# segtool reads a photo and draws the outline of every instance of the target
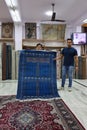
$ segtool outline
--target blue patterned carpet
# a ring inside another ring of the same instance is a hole
[[[56,57],[56,52],[39,51],[29,50],[23,50],[20,52],[19,67],[18,84],[17,97],[18,99],[35,98],[48,98],[59,97],[59,95],[57,91],[57,87],[56,72],[56,61],[52,59]]]

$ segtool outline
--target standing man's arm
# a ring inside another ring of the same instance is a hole
[[[78,55],[74,56],[75,64],[75,70],[78,71],[78,56],[76,56]]]

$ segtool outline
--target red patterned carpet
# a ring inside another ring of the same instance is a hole
[[[15,96],[0,96],[0,130],[85,130],[83,126],[81,124],[76,118],[74,115],[69,109],[63,101],[62,99],[48,100],[42,101],[44,100],[38,100],[24,101],[20,101],[16,100]]]

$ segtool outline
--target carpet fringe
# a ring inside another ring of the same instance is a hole
[[[57,97],[55,98],[47,98],[49,99],[37,98],[29,99],[25,99],[19,100],[21,99],[16,99],[16,101],[24,102],[25,101],[33,101],[37,100],[46,101],[50,101],[56,99],[63,99],[61,97]]]

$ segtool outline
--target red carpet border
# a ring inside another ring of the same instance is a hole
[[[30,101],[26,100],[24,101],[16,100],[16,97],[14,96],[0,96],[0,130],[85,130],[85,129],[74,115],[63,101],[62,99],[43,100],[32,100]]]

